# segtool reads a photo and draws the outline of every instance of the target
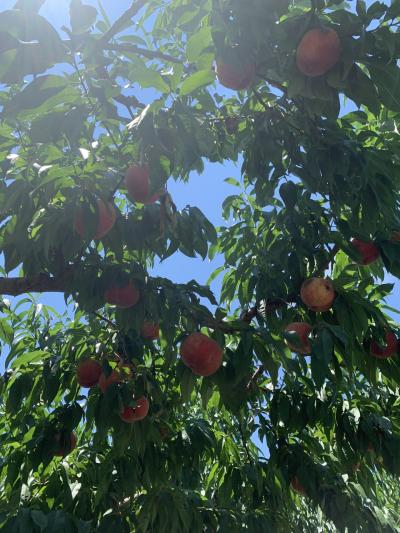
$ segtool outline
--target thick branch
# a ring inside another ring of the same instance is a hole
[[[131,6],[131,7],[122,14],[102,36],[99,41],[99,46],[103,46],[107,43],[126,26],[127,23],[129,23],[130,19],[135,16],[142,7],[146,4],[146,0],[136,0]]]
[[[16,278],[12,278],[0,277],[0,294],[5,295],[18,296],[30,292],[65,292],[66,289],[65,284],[65,277],[55,278],[49,276],[45,274],[40,274],[31,278],[24,277]]]

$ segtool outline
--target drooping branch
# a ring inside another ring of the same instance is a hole
[[[99,40],[99,46],[103,46],[107,43],[117,34],[124,28],[127,23],[129,23],[130,19],[135,16],[142,7],[146,4],[146,0],[137,0],[132,3],[131,7],[126,10],[112,25],[102,36]]]

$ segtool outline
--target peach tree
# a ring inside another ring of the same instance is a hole
[[[6,532],[178,532],[399,531],[400,366],[396,312],[387,302],[400,271],[399,34],[400,2],[325,0],[136,0],[112,22],[105,1],[70,0],[69,19],[56,29],[43,14],[44,0],[17,0],[13,9],[0,12],[0,245],[2,256],[0,340],[2,351],[0,442],[0,528]],[[224,200],[225,227],[216,228],[194,204],[179,212],[167,187],[174,180],[188,181],[208,163],[239,162],[238,179],[229,178],[233,193]],[[223,264],[211,277],[220,279],[220,295],[195,280],[186,283],[157,276],[157,264],[179,252],[191,258],[223,258]],[[65,312],[41,304],[37,293],[64,293]]]

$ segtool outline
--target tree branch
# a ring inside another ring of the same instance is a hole
[[[142,7],[146,4],[146,0],[136,0],[112,25],[102,36],[99,40],[99,46],[103,46],[111,40],[115,35],[121,31],[130,20],[131,18],[135,16]]]
[[[59,292],[64,293],[67,289],[67,278],[72,274],[72,267],[69,267],[64,274],[59,277],[53,277],[47,274],[42,273],[32,277],[20,277],[16,278],[0,277],[0,294],[3,295],[17,296],[31,292],[43,293],[48,292]],[[194,317],[197,322],[203,326],[228,334],[239,333],[246,330],[251,330],[255,333],[258,333],[250,325],[251,320],[260,308],[256,307],[251,309],[247,316],[244,316],[241,320],[229,321],[218,320],[211,316],[201,316],[197,315]],[[293,301],[290,295],[286,300],[270,300],[265,302],[262,306],[261,316],[268,311],[284,306]],[[99,318],[107,322],[114,327],[116,325],[101,315],[94,313]]]
[[[40,274],[30,278],[25,277],[15,278],[0,277],[0,294],[7,295],[16,296],[30,292],[65,292],[66,288],[65,281],[65,275],[58,278],[51,277],[46,274]]]
[[[103,49],[113,51],[124,53],[131,53],[141,55],[150,59],[160,59],[171,62],[180,64],[184,63],[184,59],[175,57],[164,53],[159,51],[155,51],[142,48],[132,44],[106,44]]]
[[[259,365],[261,366],[255,371],[250,380],[247,384],[246,389],[249,390],[250,390],[251,387],[254,382],[255,384],[258,378],[264,371],[264,367],[263,365]]]

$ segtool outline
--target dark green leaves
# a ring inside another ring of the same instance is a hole
[[[400,111],[400,104],[398,96],[398,89],[400,78],[400,69],[397,65],[393,64],[382,65],[378,64],[368,66],[372,78],[377,87],[381,102],[388,108],[395,111]]]
[[[323,328],[316,337],[312,345],[311,364],[311,369],[312,375],[317,387],[320,388],[328,377],[330,370],[330,364],[332,360],[333,350],[333,342],[332,337],[328,329]]]
[[[64,293],[68,308],[57,302],[58,313],[40,303],[48,297],[37,294],[3,303],[0,336],[6,370],[0,378],[0,530],[29,532],[152,531],[159,533],[249,530],[256,532],[335,530],[370,531],[398,530],[400,413],[397,396],[400,382],[399,357],[376,361],[369,352],[369,338],[383,339],[387,330],[400,331],[390,299],[397,287],[387,276],[400,274],[398,233],[400,229],[398,113],[399,2],[356,2],[351,6],[337,0],[160,1],[134,2],[125,14],[117,1],[109,14],[106,1],[72,0],[59,34],[39,13],[42,0],[19,0],[14,10],[0,13],[0,221],[0,244],[5,274],[22,278],[16,281],[0,279],[5,292],[58,289]],[[322,77],[303,77],[296,65],[296,48],[305,31],[322,26],[335,28],[341,40],[341,60]],[[201,329],[225,348],[222,367],[211,377],[199,378],[179,360],[180,343],[187,334]],[[204,213],[172,181],[187,182],[203,172],[215,173],[215,186],[234,187],[222,203],[225,227],[218,229],[206,216],[217,192],[205,186],[200,190]],[[250,91],[228,91],[214,80],[213,62],[220,53],[228,54],[234,64],[257,66]],[[197,279],[198,272],[173,270],[172,281],[158,275],[160,257],[173,264],[175,251],[192,258],[217,259],[220,267],[211,277],[217,296]],[[302,281],[314,276],[333,278],[336,294],[333,308],[313,311],[301,301]],[[123,365],[131,370],[105,390],[93,381],[79,388],[75,369],[86,358],[96,359],[107,377]],[[144,194],[163,191],[158,200],[149,203],[131,202],[124,183],[127,166],[150,164],[150,182],[143,178]],[[288,349],[285,327],[295,321],[310,324],[312,353],[305,356]],[[141,299],[132,307],[108,305],[106,290],[137,283]],[[350,243],[353,237],[375,241],[383,258],[368,266],[361,265]],[[96,198],[115,203],[117,215],[113,229],[101,239],[90,240],[102,219]],[[135,408],[141,395],[147,396],[151,409],[144,420],[127,423],[120,416],[124,407]],[[58,444],[71,444],[71,430],[78,435],[78,448],[64,457],[52,457]],[[160,338],[145,338],[144,322],[160,325]],[[290,486],[296,475],[311,498],[297,496]],[[81,207],[85,240],[75,231],[74,217]]]

